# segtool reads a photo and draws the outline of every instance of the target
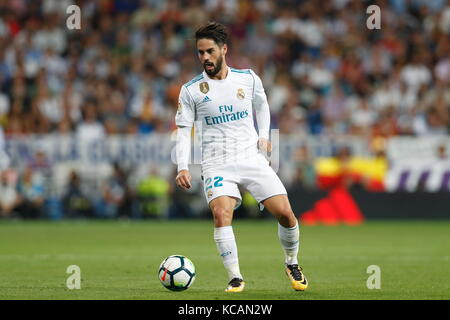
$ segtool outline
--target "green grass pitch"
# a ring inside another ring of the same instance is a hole
[[[283,270],[283,254],[277,236],[277,225],[275,220],[235,220],[233,225],[238,244],[241,269],[246,281],[246,291],[238,294],[228,294],[223,291],[228,281],[213,240],[212,221],[191,220],[187,221],[87,221],[38,222],[6,221],[0,222],[0,300],[9,299],[142,299],[187,300],[272,299],[276,300],[337,299],[450,299],[450,221],[371,221],[359,226],[301,226],[300,262],[310,283],[309,289],[304,292],[296,292],[292,290]],[[197,277],[191,288],[183,292],[172,292],[162,287],[157,276],[158,267],[163,258],[172,254],[181,254],[190,258],[197,267]],[[81,290],[69,290],[66,286],[66,270],[69,265],[78,265],[81,269]],[[368,277],[367,268],[370,264],[381,267],[381,289],[367,289],[366,282]]]

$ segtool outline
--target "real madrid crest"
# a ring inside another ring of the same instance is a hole
[[[245,93],[243,89],[242,88],[238,88],[240,89],[237,89],[237,98],[241,100],[245,98]]]
[[[203,82],[199,84],[200,91],[204,94],[206,94],[209,90],[209,86],[207,82]]]
[[[208,198],[212,197],[213,194],[211,190],[208,190],[207,194]]]

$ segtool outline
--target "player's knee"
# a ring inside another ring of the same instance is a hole
[[[277,218],[282,225],[289,226],[293,224],[295,225],[296,221],[295,215],[292,210],[290,206],[281,206],[278,211],[277,209],[276,216]]]
[[[222,206],[216,205],[218,206],[212,206],[211,208],[214,219],[216,223],[216,225],[221,226],[227,225],[231,222],[232,212],[232,211],[227,209]]]
[[[290,206],[288,205],[283,205],[277,210],[280,217],[285,217],[287,218],[293,216],[294,214]]]

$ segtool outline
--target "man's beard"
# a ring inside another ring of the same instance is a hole
[[[207,75],[211,76],[215,76],[221,70],[223,62],[223,58],[221,57],[219,57],[217,61],[212,70],[207,70],[205,63],[204,65],[204,69],[207,74]]]

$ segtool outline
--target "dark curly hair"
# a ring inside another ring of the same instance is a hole
[[[205,25],[200,27],[196,32],[195,35],[196,41],[200,40],[205,38],[213,40],[217,45],[221,46],[226,43],[227,43],[228,34],[227,30],[225,26],[217,22],[212,21],[214,22],[209,22]]]

